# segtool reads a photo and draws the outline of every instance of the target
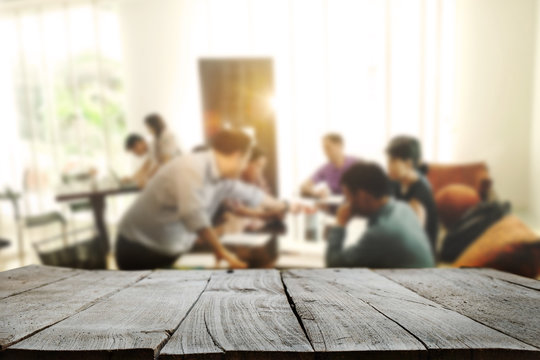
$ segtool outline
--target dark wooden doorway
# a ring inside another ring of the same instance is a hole
[[[266,176],[270,188],[274,194],[278,194],[278,186],[275,115],[273,107],[274,90],[273,71],[273,61],[268,58],[255,58],[227,59],[208,58],[199,60],[199,71],[201,83],[203,110],[204,118],[203,129],[207,142],[220,128],[229,127],[237,129],[246,129],[252,133],[259,148],[267,155],[268,161]]]

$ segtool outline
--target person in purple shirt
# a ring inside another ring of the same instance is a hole
[[[344,142],[342,136],[336,133],[329,133],[323,137],[323,148],[327,158],[328,162],[317,170],[313,176],[304,183],[301,188],[301,192],[302,196],[321,198],[331,195],[341,194],[340,180],[343,173],[358,161],[356,158],[344,155]],[[328,187],[320,189],[316,186],[321,183],[325,183]]]

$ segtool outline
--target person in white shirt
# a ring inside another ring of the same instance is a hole
[[[146,127],[154,139],[150,152],[158,166],[161,166],[174,157],[181,154],[181,151],[174,134],[168,128],[162,117],[158,114],[154,113],[146,116],[144,120]]]
[[[232,268],[243,268],[247,265],[224,247],[219,241],[220,229],[212,227],[211,219],[224,199],[234,199],[253,207],[263,207],[274,213],[276,217],[281,217],[288,209],[288,204],[275,199],[256,186],[246,184],[237,180],[246,166],[251,152],[251,139],[241,131],[223,130],[214,137],[209,150],[176,157],[159,169],[121,220],[119,227],[115,253],[118,267],[125,270],[150,269],[161,267],[170,267],[180,255],[189,251],[197,238],[210,244],[218,261],[222,259],[226,260]]]
[[[142,164],[132,176],[124,177],[122,180],[123,183],[135,183],[138,187],[143,188],[149,179],[155,172],[157,168],[157,164],[152,156],[150,147],[145,139],[141,135],[133,133],[128,136],[125,141],[125,147],[126,151],[130,152],[136,157],[142,159]]]

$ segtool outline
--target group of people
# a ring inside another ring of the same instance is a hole
[[[421,147],[418,140],[409,136],[399,136],[392,139],[386,149],[388,173],[385,173],[381,166],[375,163],[354,158],[345,154],[343,138],[338,134],[328,134],[323,139],[323,146],[328,162],[317,170],[301,187],[301,191],[304,196],[324,197],[330,194],[343,194],[346,199],[337,211],[336,224],[330,227],[327,236],[328,245],[326,256],[327,265],[333,267],[434,267],[434,257],[439,225],[436,207],[430,184],[424,175],[427,169],[421,162]],[[344,248],[347,223],[355,216],[368,218],[368,227],[354,246]],[[317,186],[322,183],[326,186]]]
[[[223,246],[219,239],[224,231],[223,223],[214,221],[221,208],[236,216],[266,220],[283,217],[291,208],[288,202],[279,200],[270,193],[263,174],[267,159],[263,152],[255,147],[250,137],[239,130],[220,130],[206,145],[198,147],[190,153],[183,153],[162,118],[156,114],[151,114],[144,121],[155,140],[149,145],[141,135],[133,134],[126,139],[126,150],[144,159],[143,164],[130,179],[143,189],[120,222],[115,252],[118,268],[127,270],[148,269],[172,266],[181,255],[190,251],[197,240],[210,245],[218,261],[226,260],[231,268],[243,268],[248,265]],[[434,267],[434,254],[438,225],[436,209],[430,186],[424,175],[425,170],[421,164],[421,148],[417,139],[404,136],[394,138],[387,147],[388,174],[378,164],[345,155],[343,138],[338,134],[331,133],[323,137],[323,148],[328,160],[314,175],[302,184],[300,190],[303,196],[322,198],[343,193],[345,201],[337,210],[335,223],[328,228],[326,260],[328,267]],[[368,228],[353,246],[344,247],[347,224],[355,216],[368,217]]]

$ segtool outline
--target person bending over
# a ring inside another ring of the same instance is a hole
[[[150,181],[126,213],[120,223],[115,253],[118,267],[125,270],[150,269],[161,267],[169,267],[183,254],[190,250],[197,237],[210,244],[218,261],[224,258],[232,268],[245,268],[247,264],[238,259],[235,255],[223,247],[219,240],[220,230],[212,228],[211,219],[220,204],[227,198],[233,198],[254,207],[261,206],[276,212],[285,212],[288,207],[286,203],[276,200],[257,187],[242,183],[238,178],[245,167],[250,155],[251,139],[240,131],[224,130],[215,136],[209,150],[177,157],[170,159]]]
[[[390,195],[389,180],[381,167],[374,163],[359,163],[354,165],[343,175],[341,182],[346,201],[338,210],[336,224],[328,229],[327,240],[326,262],[328,267],[359,267],[382,268],[418,268],[434,266],[434,260],[427,237],[410,206],[403,202],[393,199]],[[368,218],[368,227],[355,244],[347,248],[343,246],[346,236],[346,227],[350,219],[356,216]]]

